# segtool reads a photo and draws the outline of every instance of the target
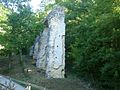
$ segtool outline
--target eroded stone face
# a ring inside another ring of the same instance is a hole
[[[63,7],[57,6],[49,13],[49,14],[46,19],[45,22],[46,27],[42,33],[39,40],[40,40],[37,44],[37,41],[34,48],[34,55],[33,53],[34,59],[37,59],[36,64],[37,68],[38,68],[42,69],[46,71],[46,74],[47,78],[64,78],[65,70],[65,28],[64,17],[65,19],[64,11]]]
[[[36,61],[38,53],[39,49],[39,46],[40,36],[37,36],[35,40],[34,47],[33,55],[33,59],[35,59]]]
[[[65,30],[64,15],[64,10],[63,8],[58,6],[59,7],[55,7],[53,11],[49,14],[47,18],[49,31],[48,50],[47,61],[46,74],[48,78],[64,78],[65,69],[64,71],[65,65],[65,44],[64,46],[65,40]]]
[[[39,68],[45,70],[46,68],[46,64],[47,52],[48,38],[49,38],[48,33],[48,28],[45,28],[41,36],[40,41],[39,47],[39,51],[37,55],[37,60],[36,64],[37,68]]]

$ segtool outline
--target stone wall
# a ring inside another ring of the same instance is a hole
[[[48,42],[49,34],[48,36],[49,31],[48,30],[50,29],[46,28],[45,28],[41,36],[39,46],[39,51],[37,55],[37,59],[36,64],[37,68],[39,68],[45,70],[46,70],[46,65],[47,51]]]
[[[64,46],[65,40],[65,25],[64,20],[65,14],[64,16],[64,11],[63,7],[58,6],[54,8],[52,12],[51,11],[49,15],[48,15],[47,19],[46,19],[48,23],[47,22],[49,30],[48,50],[47,53],[48,51],[47,60],[46,73],[47,77],[60,78],[64,78],[65,69],[64,71],[65,63],[65,44]]]
[[[37,68],[38,68],[42,69],[46,71],[46,76],[49,78],[64,78],[65,70],[65,27],[64,18],[65,20],[64,8],[60,6],[56,6],[49,14],[46,18],[44,23],[46,26],[46,27],[41,35],[39,39],[39,42],[36,42],[34,48],[34,54],[33,52],[34,59],[37,59],[36,64]]]

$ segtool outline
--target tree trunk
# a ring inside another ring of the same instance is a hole
[[[20,64],[23,74],[24,72],[24,63],[22,55],[22,51],[23,50],[19,49],[20,60]]]
[[[8,54],[9,64],[8,69],[9,71],[9,73],[12,68],[12,61],[11,56],[11,52]]]

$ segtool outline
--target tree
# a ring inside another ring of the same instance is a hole
[[[0,13],[1,11],[0,16],[0,45],[5,46],[6,46],[7,42],[5,45],[6,38],[4,38],[5,33],[7,32],[10,27],[7,26],[8,13],[9,15],[11,12],[8,8],[4,7],[1,3],[0,5]],[[2,54],[4,54],[3,52]],[[1,51],[0,50],[0,52],[1,52]]]
[[[29,5],[25,6],[26,5],[21,5],[21,7],[17,7],[17,11],[13,11],[7,15],[5,16],[7,17],[6,22],[3,23],[7,26],[5,27],[1,27],[7,32],[3,35],[1,35],[1,40],[2,40],[1,44],[5,47],[4,51],[6,51],[5,53],[7,54],[8,53],[10,58],[12,53],[19,54],[20,56],[20,62],[23,67],[23,63],[22,56],[23,54],[27,54],[29,49],[31,45],[32,43],[33,45],[34,37],[35,39],[36,35],[38,35],[41,30],[42,30],[43,26],[41,22],[42,22],[42,17],[43,17],[42,13],[41,16],[37,15],[37,14],[32,12],[30,7]],[[7,27],[9,28],[6,28]]]
[[[0,3],[4,4],[4,6],[12,10],[19,9],[17,8],[24,6],[22,5],[26,6],[24,5],[29,1],[31,0],[1,0]]]
[[[66,21],[67,25],[66,36],[66,58],[68,62],[72,61],[72,63],[68,67],[72,66],[77,73],[78,75],[83,76],[89,77],[90,76],[102,83],[105,89],[108,87],[112,89],[118,90],[119,86],[118,81],[119,83],[120,77],[120,73],[119,69],[120,65],[119,59],[120,53],[119,54],[120,48],[119,42],[120,34],[120,24],[119,26],[120,20],[120,10],[117,8],[120,8],[119,5],[119,0],[110,0],[112,1],[107,0],[103,0],[102,2],[99,0],[82,0],[80,1],[77,0],[73,1],[68,1],[63,3],[67,8]]]

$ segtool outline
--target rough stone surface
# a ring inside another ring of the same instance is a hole
[[[50,13],[46,19],[47,23],[48,21],[49,34],[48,47],[47,54],[48,52],[47,59],[46,75],[49,78],[64,78],[65,69],[64,71],[65,63],[65,43],[64,45],[65,41],[65,25],[64,20],[65,14],[64,16],[64,11],[63,7],[58,6],[54,8],[52,12],[50,12]]]
[[[48,37],[48,28],[45,28],[42,34],[40,40],[41,38],[39,46],[39,51],[37,55],[37,60],[36,64],[37,68],[39,68],[45,70],[46,69],[46,65],[47,51]]]
[[[64,19],[65,17],[64,12],[64,8],[59,6],[56,6],[49,14],[46,18],[44,23],[46,26],[46,27],[39,38],[37,36],[34,47],[33,59],[34,59],[38,60],[36,62],[37,69],[38,68],[45,70],[47,78],[64,78],[65,71],[64,67],[65,69],[65,26]]]
[[[34,46],[33,59],[35,59],[36,61],[38,53],[39,49],[39,46],[40,36],[37,36],[35,40]]]
[[[3,90],[26,90],[26,88],[20,85],[15,82],[14,82],[7,78],[1,75],[0,76],[0,85],[4,86],[2,89]],[[12,89],[7,89],[4,87],[12,87]],[[14,88],[13,86],[14,84]],[[1,88],[0,89],[1,90]]]

